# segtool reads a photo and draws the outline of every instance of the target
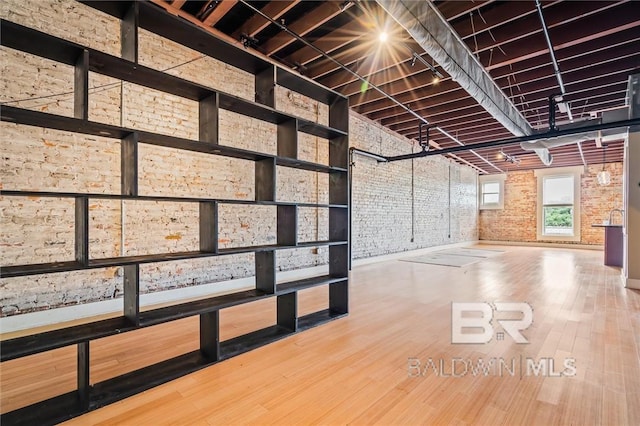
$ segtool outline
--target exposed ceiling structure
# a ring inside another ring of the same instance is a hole
[[[241,43],[328,87],[349,96],[352,109],[411,139],[418,138],[420,122],[428,122],[439,127],[429,133],[432,145],[444,148],[513,137],[514,131],[504,125],[468,92],[459,78],[452,80],[446,64],[441,64],[425,52],[425,48],[442,61],[425,43],[394,13],[389,14],[382,6],[389,6],[390,1],[318,1],[278,0],[274,1],[152,0],[156,4],[236,43]],[[557,125],[579,122],[625,105],[628,75],[640,71],[640,8],[635,1],[541,1],[539,9],[534,1],[433,1],[434,9],[455,38],[465,45],[473,62],[482,67],[512,106],[535,132],[549,129],[549,97],[561,93],[560,79],[565,89],[562,108],[556,110],[555,118]],[[545,167],[538,154],[516,144],[498,148],[486,148],[456,153],[455,161],[473,165],[487,173]],[[602,163],[600,141],[591,139],[549,149],[555,167],[586,164]],[[606,157],[608,162],[623,160],[623,140],[607,141]],[[383,30],[388,36],[384,43],[379,36]],[[553,55],[556,59],[559,76],[554,67]]]

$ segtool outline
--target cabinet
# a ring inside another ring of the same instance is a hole
[[[123,273],[124,302],[122,316],[2,341],[1,362],[70,345],[77,346],[77,390],[2,415],[2,424],[43,424],[54,423],[79,415],[244,352],[348,314],[348,178],[348,100],[343,96],[224,41],[146,2],[105,2],[87,2],[87,4],[121,19],[122,55],[117,57],[4,20],[0,24],[2,45],[74,67],[74,118],[9,106],[2,106],[2,121],[88,135],[105,136],[121,140],[121,192],[117,194],[24,191],[3,189],[0,194],[5,197],[47,197],[72,199],[75,203],[74,225],[75,257],[72,261],[5,266],[0,271],[0,277],[4,278],[121,266]],[[89,202],[99,199],[130,200],[197,204],[199,209],[199,251],[98,258],[89,256]],[[253,161],[255,168],[255,201],[242,200],[138,195],[138,146],[147,144]],[[192,140],[136,129],[103,124],[89,120],[89,71],[197,101],[199,106],[199,138]],[[140,310],[140,264],[227,255],[254,252],[256,277],[254,289],[144,311]],[[183,318],[199,315],[199,349],[99,383],[91,384],[90,348],[93,340]],[[138,63],[138,31],[139,27],[251,73],[255,76],[255,101],[251,101],[146,67]],[[249,204],[273,206],[277,212],[277,238],[275,244],[228,248],[218,247],[218,210],[223,204]],[[277,155],[272,155],[218,144],[219,110],[226,110],[275,124],[277,128]],[[275,297],[277,309],[276,324],[229,340],[219,341],[219,314],[224,308]],[[276,198],[276,170],[278,166],[329,174],[329,204],[282,202]],[[328,246],[329,274],[321,276],[276,284],[276,256],[281,249]],[[325,126],[279,111],[276,107],[274,88],[277,84],[329,105],[329,125]],[[329,240],[298,242],[298,207],[320,207],[329,210]],[[298,159],[297,146],[298,132],[326,138],[329,144],[329,164],[324,165]],[[297,314],[297,291],[320,285],[328,286],[329,300],[327,309],[303,316]]]

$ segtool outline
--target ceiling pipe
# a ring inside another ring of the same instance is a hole
[[[341,69],[349,73],[356,78],[378,92],[385,97],[393,102],[404,110],[412,115],[425,124],[431,124],[430,122],[376,85],[368,81],[365,77],[354,71],[331,56],[323,50],[317,47],[296,33],[290,30],[287,26],[265,14],[245,0],[238,0],[244,5],[288,34],[312,49],[335,64]],[[487,172],[474,165],[471,165],[485,174]],[[485,162],[494,166],[487,160],[476,154]],[[467,163],[469,163],[455,156],[452,156],[458,160]],[[435,148],[440,149],[439,145],[432,143]],[[439,75],[442,75],[436,70],[434,71]],[[433,66],[429,65],[431,68],[435,69]]]
[[[504,171],[489,161],[472,149],[469,149],[469,153],[470,152],[493,168],[497,170],[501,173],[504,173]],[[467,146],[463,144],[463,143],[446,131],[438,127],[436,127],[437,130],[445,136],[462,146]]]
[[[549,52],[551,57],[554,70],[562,96],[566,93],[566,92],[557,60],[555,54],[554,49],[550,37],[548,27],[544,18],[542,7],[540,0],[536,0],[536,5],[537,9],[541,22],[544,35],[548,46]]]
[[[566,91],[559,66],[550,37],[548,27],[545,20],[540,0],[536,0],[537,11],[541,21],[542,30],[546,40],[555,73],[562,96],[566,95]],[[562,112],[566,112],[570,122],[573,122],[574,120],[569,103],[561,99],[561,102],[556,102],[555,98],[550,100],[549,109],[550,107],[549,116],[555,115],[556,104],[561,111]],[[551,164],[552,159],[547,149],[542,149],[540,150],[535,151],[547,166]],[[587,164],[582,150],[581,141],[577,141],[578,148],[583,165],[586,166]],[[542,155],[548,156],[548,164],[547,165]],[[554,124],[550,124],[550,128],[554,126]]]

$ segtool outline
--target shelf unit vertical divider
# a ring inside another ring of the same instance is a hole
[[[130,323],[136,326],[140,326],[140,287],[139,283],[140,275],[140,269],[139,264],[123,265],[123,279],[124,301],[124,316],[128,319]]]
[[[262,291],[267,294],[274,294],[275,292],[276,273],[275,258],[275,251],[269,250],[255,253],[255,271],[256,289]]]
[[[347,135],[335,137],[329,141],[329,162],[330,166],[343,168],[347,171],[336,171],[329,174],[329,204],[347,205],[347,209],[329,207],[329,239],[335,241],[347,241],[347,245],[335,245],[329,247],[329,275],[333,277],[344,278],[346,279],[329,285],[329,308],[332,313],[345,314],[349,312],[348,293],[348,278],[350,249],[349,228],[349,195],[348,191],[349,183],[349,140]],[[348,134],[349,120],[349,113],[348,98],[336,98],[329,107],[329,125]]]
[[[276,201],[276,161],[274,157],[255,161],[255,201]],[[255,267],[255,273],[256,289],[264,292],[267,294],[274,294],[276,286],[276,274],[275,270],[276,255],[274,250],[256,252],[254,257]]]
[[[74,117],[83,120],[88,120],[89,102],[89,51],[85,48],[77,59],[74,68]]]
[[[138,196],[138,154],[139,136],[137,132],[132,132],[121,140],[121,194],[124,196]],[[123,265],[123,314],[132,325],[140,326],[140,271],[139,264]],[[121,204],[121,208],[125,209],[124,200]]]
[[[218,201],[204,201],[199,203],[199,240],[200,252],[218,253]]]
[[[80,196],[75,198],[75,261],[86,267],[89,262],[89,199],[85,196]]]
[[[199,322],[200,330],[200,352],[211,361],[216,361],[220,360],[220,349],[219,326],[219,310],[215,310],[213,311],[207,312],[200,314]]]
[[[220,99],[218,93],[212,93],[212,94],[204,98],[199,101],[199,137],[200,141],[212,144],[219,144],[219,111]]]
[[[254,78],[255,80],[255,102],[274,108],[275,108],[275,94],[276,74],[276,70],[275,66],[271,64],[267,64],[266,68],[256,73]]]
[[[90,341],[85,341],[77,344],[77,385],[78,399],[81,410],[88,410],[90,401]]]
[[[274,157],[255,161],[255,201],[275,201],[276,197],[276,162]]]
[[[121,140],[121,194],[127,196],[138,196],[138,132],[133,132]]]
[[[277,296],[277,323],[278,325],[294,332],[298,330],[297,303],[297,291]]]
[[[122,58],[138,64],[138,40],[139,18],[139,12],[138,1],[131,1],[121,20],[121,54]]]

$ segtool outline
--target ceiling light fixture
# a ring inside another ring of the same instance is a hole
[[[511,155],[506,153],[502,150],[500,150],[497,156],[499,159],[503,159],[505,162],[509,162],[516,165],[517,166],[519,166],[521,160],[516,157],[515,155]]]
[[[444,76],[431,64],[425,60],[422,56],[418,54],[405,44],[404,46],[412,52],[412,61],[411,65],[414,66],[417,59],[419,61],[429,69],[430,69],[433,75],[433,84],[438,83]]]
[[[380,42],[384,43],[385,42],[388,40],[388,35],[385,31],[381,31],[379,34],[378,38]]]
[[[602,170],[598,172],[597,177],[598,184],[602,186],[608,186],[611,182],[611,175],[609,171],[605,170],[606,156],[606,149],[607,145],[606,144],[602,144],[603,159],[602,166]]]

